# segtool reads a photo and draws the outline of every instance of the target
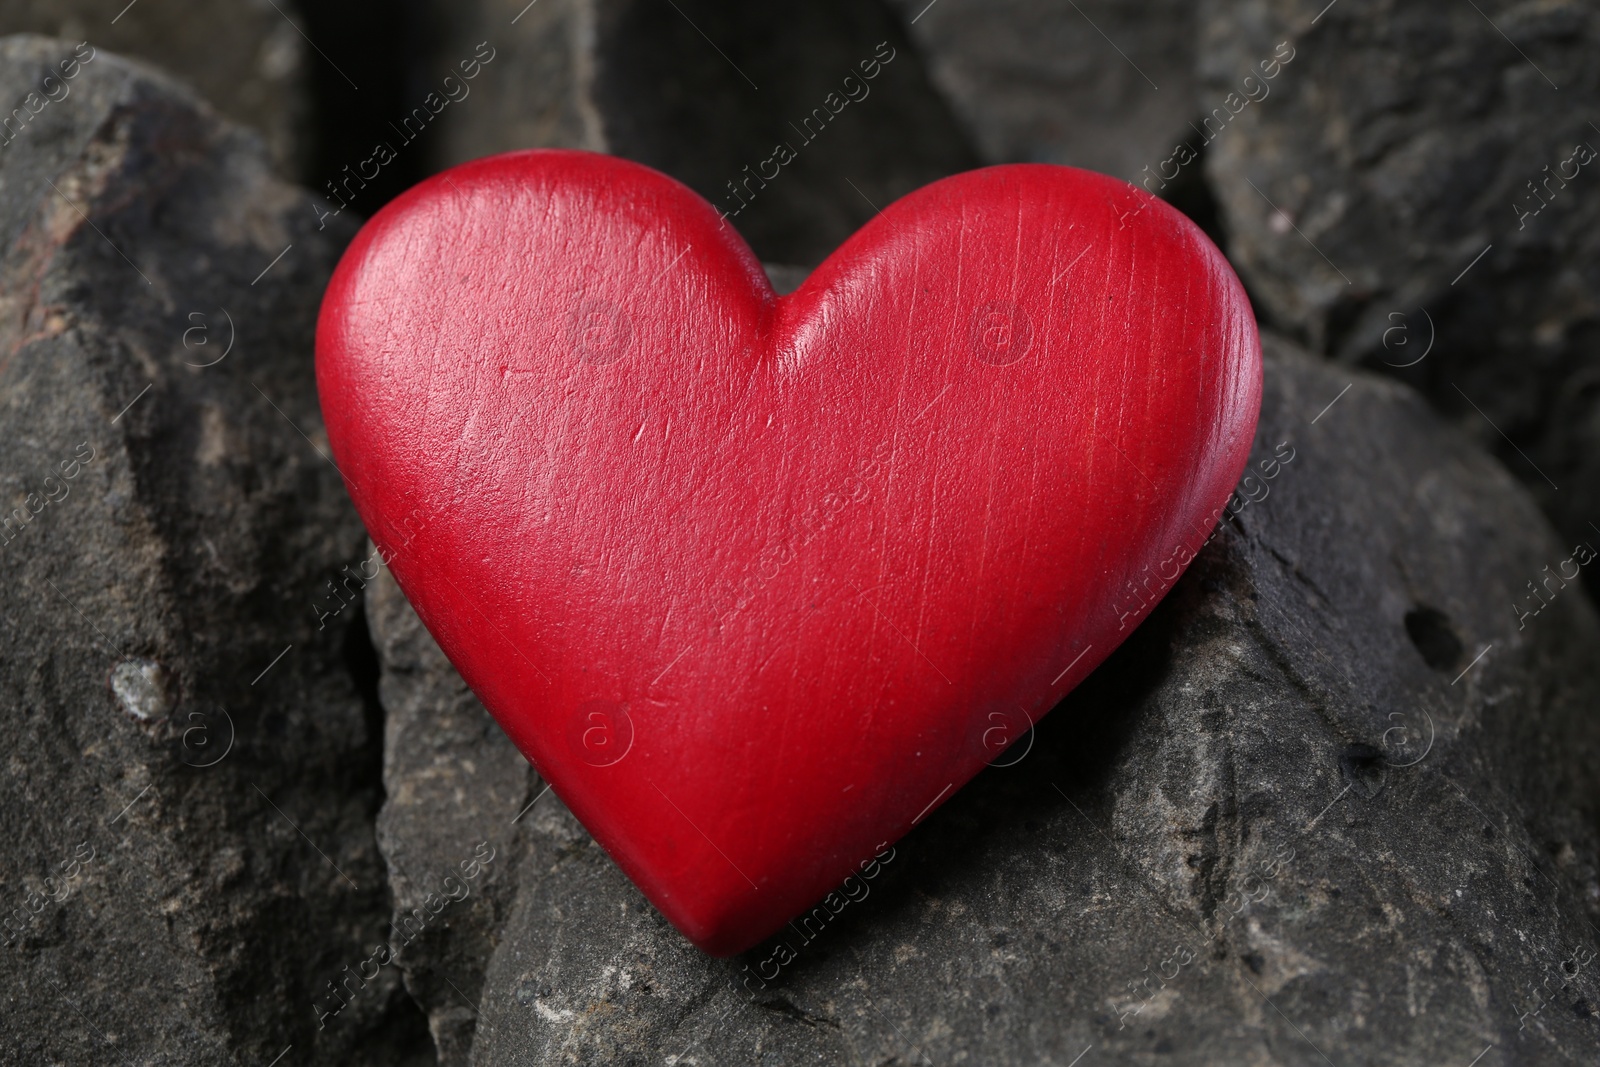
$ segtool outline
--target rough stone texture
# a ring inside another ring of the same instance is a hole
[[[732,221],[762,258],[814,266],[888,202],[940,177],[976,166],[979,162],[922,67],[898,22],[883,3],[843,0],[782,7],[722,0],[544,0],[522,12],[527,0],[479,0],[441,10],[437,68],[442,74],[487,39],[497,51],[464,100],[448,105],[438,119],[442,166],[514,148],[556,146],[603,150],[645,163],[679,179],[726,212],[740,207],[727,185],[758,170],[780,141],[792,145],[795,155]],[[885,40],[896,52],[859,102],[849,103],[808,144],[796,129]]]
[[[503,926],[471,931],[472,952],[493,946],[464,989],[482,1013],[470,1061],[475,1064],[1070,1063],[1092,1045],[1094,1062],[1189,1064],[1449,1063],[1494,1065],[1592,1062],[1599,1042],[1597,813],[1600,809],[1600,677],[1592,653],[1600,628],[1587,598],[1574,586],[1521,622],[1511,606],[1526,582],[1571,556],[1512,477],[1443,424],[1408,387],[1328,367],[1270,337],[1266,402],[1245,503],[1137,634],[1019,746],[900,842],[858,903],[787,938],[797,956],[772,982],[776,942],[730,962],[706,958],[668,927],[551,794],[519,820],[496,901],[510,900]],[[496,828],[533,785],[412,621],[382,586],[368,594],[386,658],[384,689],[398,704],[388,750],[389,790],[417,800],[385,811],[386,840],[408,837],[442,863]],[[500,784],[491,805],[462,788],[472,769]],[[422,743],[416,715],[427,701],[439,727]]]
[[[0,153],[0,520],[0,578],[9,600],[0,620],[5,773],[0,776],[0,942],[0,1063],[266,1064],[292,1045],[291,1063],[396,1064],[427,1035],[390,967],[321,1031],[311,1003],[327,983],[367,956],[389,917],[384,872],[371,827],[380,797],[376,691],[363,693],[352,665],[373,659],[356,606],[318,622],[335,571],[360,557],[363,535],[337,474],[326,461],[312,375],[312,325],[321,290],[350,227],[315,231],[301,193],[277,180],[259,138],[226,122],[179,84],[102,49],[73,79],[71,96],[48,105]],[[74,44],[23,35],[0,40],[0,99],[21,99]]]
[[[1589,523],[1600,515],[1600,301],[1600,158],[1576,169],[1576,177],[1551,177],[1581,141],[1600,153],[1600,7],[1577,0],[1511,4],[1408,4],[1384,0],[1341,0],[1312,28],[1306,6],[1293,0],[1207,0],[1201,53],[1208,85],[1205,107],[1219,106],[1245,73],[1286,38],[1298,52],[1267,98],[1232,120],[1210,147],[1206,163],[1226,219],[1230,254],[1264,315],[1326,354],[1392,369],[1417,385],[1529,485],[1567,538],[1594,535]],[[1408,370],[1398,369],[1420,357],[1436,329],[1432,355]],[[1537,201],[1528,185],[1550,180]]]
[[[379,692],[385,712],[384,777],[387,794],[378,822],[378,843],[387,861],[396,922],[424,907],[427,895],[446,896],[442,881],[475,855],[479,842],[489,842],[494,853],[486,871],[470,881],[465,897],[444,907],[403,950],[399,963],[409,992],[427,1013],[442,1066],[468,1064],[484,968],[505,919],[514,886],[511,876],[522,844],[513,819],[540,794],[541,781],[449,664],[385,568],[366,589],[367,613],[383,672]]]
[[[1196,0],[1158,0],[1137,4],[1103,0],[1060,3],[1016,0],[891,0],[926,57],[934,80],[954,108],[987,162],[1048,162],[1082,167],[1130,179],[1164,159],[1195,113],[1195,51],[1198,22]]]
[[[28,32],[52,35],[145,60],[188,82],[225,115],[261,131],[282,174],[298,175],[305,161],[310,102],[307,63],[317,61],[290,17],[298,17],[293,0],[236,0],[222,5],[211,0],[139,0],[120,12],[124,3],[95,0],[7,0],[0,4],[0,35]],[[17,104],[7,100],[7,112]]]

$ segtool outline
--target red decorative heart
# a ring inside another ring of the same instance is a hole
[[[382,210],[357,236],[330,283],[319,322],[316,366],[329,439],[356,506],[405,593],[452,662],[541,775],[654,904],[704,951],[737,953],[772,933],[926,816],[1059,700],[1125,638],[1203,544],[1245,463],[1260,403],[1260,348],[1245,293],[1217,249],[1177,211],[1121,181],[1069,168],[1027,164],[978,170],[933,184],[889,206],[786,297],[775,296],[751,250],[713,208],[679,183],[635,163],[580,152],[534,150],[473,162],[427,180]]]

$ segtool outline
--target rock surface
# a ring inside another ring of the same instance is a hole
[[[926,57],[934,80],[956,111],[987,162],[1046,162],[1077,166],[1135,180],[1143,168],[1164,159],[1195,113],[1197,3],[1193,0],[1159,0],[1133,5],[1106,0],[1062,4],[1017,0],[891,0]]]
[[[1229,253],[1264,315],[1324,353],[1388,370],[1413,382],[1528,484],[1567,538],[1592,537],[1600,495],[1600,177],[1600,8],[1577,0],[1501,5],[1411,5],[1382,0],[1342,0],[1316,20],[1295,0],[1207,0],[1203,25],[1204,109],[1221,108],[1251,70],[1285,40],[1296,53],[1263,101],[1247,105],[1214,136],[1206,160],[1229,235]],[[1580,143],[1596,155],[1586,164],[1574,155]]]
[[[188,82],[224,114],[261,132],[281,173],[295,177],[306,162],[310,101],[308,61],[315,60],[294,20],[299,17],[293,0],[243,0],[222,5],[206,0],[138,0],[137,4],[102,3],[95,0],[8,0],[0,6],[0,34],[40,33],[77,41],[88,39],[95,47],[147,61]]]
[[[1442,424],[1407,387],[1339,372],[1270,337],[1265,412],[1237,512],[1131,640],[1025,740],[916,829],[852,891],[853,903],[735,961],[708,959],[668,927],[552,795],[543,795],[388,585],[368,591],[392,715],[385,767],[392,800],[384,812],[385,850],[413,867],[448,865],[480,835],[496,841],[504,860],[493,902],[433,957],[471,971],[462,987],[478,1013],[471,1064],[1074,1063],[1262,1064],[1472,1062],[1488,1065],[1591,1062],[1599,1040],[1597,810],[1600,805],[1600,677],[1592,653],[1600,628],[1582,591],[1558,589],[1536,616],[1512,610],[1526,583],[1572,557],[1510,475]],[[467,1063],[468,1019],[434,990],[435,1033],[451,1012],[446,1064]]]
[[[650,165],[681,180],[727,213],[761,258],[813,266],[890,201],[932,181],[979,163],[887,6],[838,0],[786,7],[694,0],[668,4],[647,0],[476,0],[441,9],[436,70],[446,72],[486,40],[497,56],[471,84],[470,96],[445,107],[438,120],[441,166],[519,147],[575,147],[606,151]],[[774,151],[780,143],[790,146],[794,157],[786,163]],[[872,80],[861,81],[863,62],[877,64]]]
[[[523,847],[518,816],[543,788],[536,774],[451,667],[385,568],[366,590],[367,613],[382,669],[379,693],[385,713],[384,778],[387,794],[378,822],[378,842],[387,862],[396,924],[414,916],[429,895],[450,896],[442,884],[487,841],[493,858],[483,873],[454,893],[461,898],[445,907],[403,949],[399,962],[409,992],[426,1012],[442,1066],[467,1065],[476,1027],[484,967],[506,919],[515,886],[512,875]]]
[[[333,599],[327,584],[360,556],[364,535],[325,451],[312,374],[312,332],[321,290],[351,227],[316,229],[304,195],[278,180],[259,138],[226,122],[179,84],[101,49],[71,72],[69,96],[49,103],[0,150],[0,511],[0,579],[11,598],[0,620],[6,774],[0,776],[0,1004],[0,1062],[265,1065],[292,1048],[284,1063],[399,1064],[427,1035],[388,967],[319,1029],[315,999],[368,955],[390,919],[383,867],[371,829],[380,795],[376,692],[357,683],[372,658],[357,604]],[[74,55],[74,43],[22,35],[0,40],[0,98],[18,101]]]

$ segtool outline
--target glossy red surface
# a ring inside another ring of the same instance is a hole
[[[575,151],[508,153],[459,167],[420,184],[369,221],[345,255],[324,299],[316,351],[328,438],[356,505],[409,600],[467,682],[565,803],[664,915],[706,952],[736,953],[773,932],[940,805],[1116,648],[1205,541],[1245,462],[1260,404],[1260,345],[1244,291],[1218,251],[1180,214],[1124,182],[1071,168],[1018,164],[941,180],[887,207],[787,297],[775,297],[750,249],[710,206],[680,184],[637,164]]]

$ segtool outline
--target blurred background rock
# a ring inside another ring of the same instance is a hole
[[[266,139],[272,158],[287,176],[299,177],[308,172],[314,74],[308,64],[317,58],[290,17],[295,11],[293,0],[241,0],[224,4],[209,0],[138,0],[121,4],[79,0],[6,0],[0,4],[0,35],[29,32],[78,41],[90,40],[96,47],[148,62],[187,82],[229,118],[255,129]]]

